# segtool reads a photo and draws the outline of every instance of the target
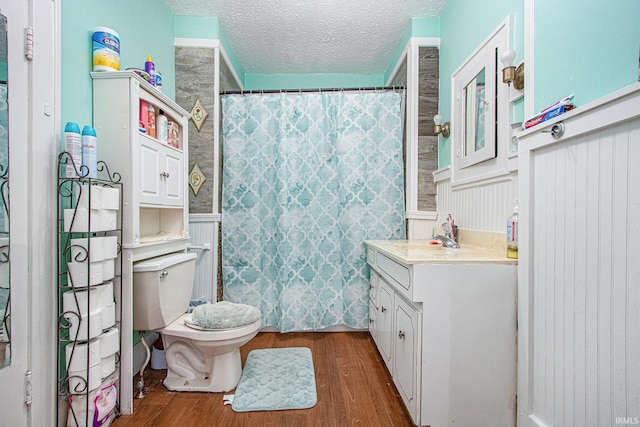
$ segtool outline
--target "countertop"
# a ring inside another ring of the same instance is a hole
[[[430,244],[431,240],[365,240],[366,245],[403,264],[452,264],[456,263],[475,264],[486,263],[517,264],[518,259],[506,258],[506,245],[502,245],[493,239],[486,239],[486,245],[479,245],[478,241],[484,240],[467,237],[467,241],[460,239],[460,249],[452,249],[444,247],[440,244],[434,245]]]

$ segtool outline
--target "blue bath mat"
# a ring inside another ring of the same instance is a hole
[[[253,350],[248,354],[240,381],[237,387],[233,398],[232,409],[237,412],[286,410],[291,409],[303,409],[310,408],[316,405],[317,401],[316,385],[312,355],[309,348],[299,347],[280,348]]]

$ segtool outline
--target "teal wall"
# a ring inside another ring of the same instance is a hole
[[[62,7],[62,95],[61,99],[62,107],[61,119],[63,127],[67,121],[75,121],[81,126],[92,123],[92,81],[89,73],[92,69],[92,47],[91,38],[95,26],[105,26],[113,29],[119,34],[121,43],[120,64],[122,70],[130,67],[143,68],[148,54],[152,55],[157,70],[161,72],[163,77],[163,93],[175,100],[175,70],[173,38],[173,15],[164,2],[156,0],[112,0],[108,2],[92,0],[64,0]]]
[[[524,0],[451,0],[438,18],[415,18],[411,20],[384,72],[370,75],[350,74],[245,74],[217,18],[205,17],[174,16],[161,0],[111,0],[108,6],[95,0],[65,0],[62,6],[62,126],[67,121],[74,121],[81,125],[92,123],[91,71],[92,67],[91,35],[95,26],[109,26],[119,33],[121,41],[121,68],[143,67],[147,54],[152,54],[157,69],[163,73],[163,92],[175,100],[175,71],[173,38],[218,39],[247,90],[377,86],[383,86],[396,64],[410,37],[440,37],[440,88],[439,111],[446,121],[451,119],[451,75],[508,14],[514,14],[514,44],[517,52],[516,63],[524,58]],[[536,111],[569,94],[575,94],[575,104],[580,106],[638,80],[638,59],[640,44],[640,0],[617,0],[614,7],[601,1],[589,0],[535,0],[534,70],[535,82],[534,107]],[[439,167],[450,165],[450,139],[439,137]],[[520,101],[516,111],[520,117],[523,109]]]
[[[614,3],[591,0],[536,0],[534,14],[534,88],[533,99],[534,111],[538,111],[570,94],[574,94],[575,106],[581,106],[628,85],[638,81],[638,68],[640,41],[640,0],[618,0]],[[524,59],[524,1],[494,0],[481,0],[474,2],[462,0],[450,0],[440,18],[440,91],[439,110],[445,119],[451,120],[451,75],[470,54],[508,14],[515,14],[514,44],[517,52],[515,64]],[[450,165],[450,139],[439,137],[439,167]],[[522,100],[516,106],[516,121],[524,119]]]
[[[524,46],[524,8],[523,1],[503,0],[479,0],[475,1],[455,0],[450,0],[440,17],[440,26],[441,30],[439,111],[445,121],[451,121],[451,75],[462,63],[490,34],[509,14],[514,14],[514,47],[517,53],[515,64],[523,60]],[[450,165],[450,147],[451,137],[445,139],[440,135],[438,147],[438,159],[439,167]]]
[[[638,62],[640,43],[640,0],[617,0],[613,2],[590,0],[535,0],[535,37],[534,41],[535,59],[534,70],[535,88],[534,111],[539,111],[543,108],[570,94],[575,94],[574,103],[580,106],[630,84],[638,81]]]

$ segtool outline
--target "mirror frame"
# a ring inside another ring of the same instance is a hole
[[[500,54],[512,46],[513,15],[509,15],[498,26],[451,75],[452,134],[451,151],[451,176],[452,186],[463,185],[473,185],[483,180],[509,174],[507,162],[509,151],[510,128],[509,121],[510,104],[509,99],[509,87],[501,82],[498,67],[498,59]],[[470,154],[465,153],[465,89],[484,68],[485,72],[485,96],[489,107],[485,113],[485,147]]]

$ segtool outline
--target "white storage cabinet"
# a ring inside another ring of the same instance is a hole
[[[98,159],[103,160],[120,173],[124,185],[123,198],[122,251],[122,288],[121,399],[121,413],[128,414],[133,412],[133,390],[134,362],[131,335],[133,331],[133,262],[187,249],[188,237],[188,209],[187,182],[188,160],[188,127],[189,113],[132,71],[116,72],[92,72],[94,123],[97,135],[97,149]],[[153,106],[157,115],[161,109],[168,121],[175,123],[173,146],[141,131],[141,105],[143,101]]]

